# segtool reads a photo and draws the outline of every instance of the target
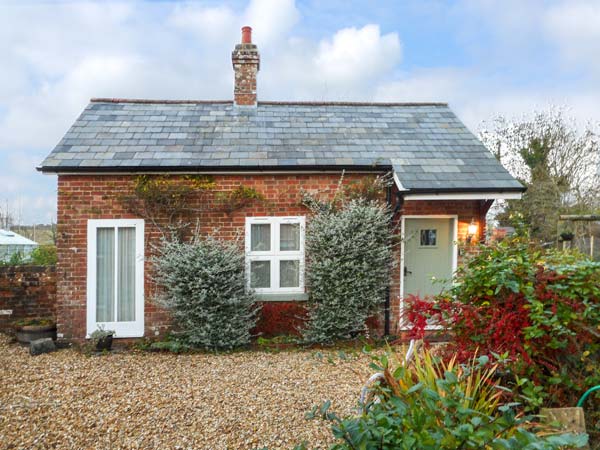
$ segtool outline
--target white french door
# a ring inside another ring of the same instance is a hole
[[[87,336],[99,328],[115,331],[115,337],[142,337],[144,332],[144,221],[140,219],[111,219],[109,220],[88,220],[87,252]]]

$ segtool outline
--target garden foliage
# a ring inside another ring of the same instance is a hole
[[[55,245],[40,245],[34,249],[31,253],[30,258],[30,263],[33,265],[41,265],[45,266],[56,265],[57,261],[57,249]]]
[[[452,330],[453,339],[448,348],[448,352],[456,352],[463,361],[469,359],[476,351],[502,361],[505,375],[524,396],[529,408],[533,410],[540,406],[574,406],[582,392],[600,381],[600,264],[573,253],[547,252],[541,251],[520,238],[507,241],[482,248],[457,271],[455,284],[451,290],[432,301],[413,297],[409,301],[407,318],[414,324],[413,333],[415,337],[423,336],[427,323],[433,320],[447,330]]]
[[[313,410],[309,417],[320,416],[332,423],[332,432],[341,442],[332,446],[330,450],[363,449],[367,450],[392,449],[399,450],[436,449],[558,449],[565,445],[582,446],[588,441],[585,435],[576,436],[567,434],[542,437],[540,431],[546,433],[553,430],[536,428],[530,418],[517,414],[513,404],[501,404],[502,390],[493,381],[495,366],[489,367],[487,356],[475,358],[466,364],[457,364],[455,358],[446,363],[426,352],[421,356],[417,356],[414,366],[391,368],[387,356],[381,357],[373,367],[385,374],[385,382],[375,389],[379,402],[371,402],[363,414],[342,419],[329,410],[329,402]]]
[[[392,261],[390,218],[390,212],[387,207],[378,203],[361,200],[351,200],[344,203],[338,208],[321,206],[313,209],[314,215],[309,222],[306,235],[306,248],[308,259],[307,282],[310,294],[309,319],[303,333],[305,340],[312,342],[328,343],[340,339],[348,339],[364,331],[367,318],[376,313],[385,300],[386,289],[389,285]]]
[[[246,290],[244,255],[236,242],[219,241],[210,237],[206,238],[197,237],[192,242],[186,243],[164,240],[157,256],[153,258],[155,273],[155,280],[162,290],[158,297],[158,302],[170,310],[177,330],[174,334],[185,344],[195,348],[203,348],[212,350],[229,349],[248,344],[251,337],[251,329],[255,326],[257,313],[254,294]]]
[[[15,266],[30,265],[49,266],[56,265],[57,261],[57,249],[55,245],[40,245],[32,250],[30,254],[26,256],[21,252],[16,252],[12,254],[9,260],[5,261],[0,261],[0,266]]]

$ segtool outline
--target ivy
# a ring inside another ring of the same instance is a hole
[[[256,201],[264,201],[264,196],[253,188],[241,185],[230,191],[218,191],[218,185],[212,176],[202,175],[143,175],[135,177],[132,193],[119,197],[126,209],[152,222],[155,227],[165,236],[176,236],[181,240],[184,232],[198,215],[207,211],[220,211],[228,214],[245,207]]]
[[[244,185],[240,185],[232,191],[224,192],[218,192],[216,195],[217,202],[222,210],[230,214],[234,211],[245,207],[256,201],[264,201],[265,199],[264,195],[253,188],[242,186]]]

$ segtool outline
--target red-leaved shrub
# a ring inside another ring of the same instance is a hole
[[[542,251],[519,239],[482,248],[457,271],[454,286],[447,292],[435,298],[410,297],[406,299],[407,306],[405,319],[412,324],[411,338],[424,338],[428,324],[440,325],[444,333],[450,332],[452,339],[446,350],[465,362],[471,360],[475,354],[483,354],[503,363],[505,372],[510,374],[515,384],[522,378],[544,389],[538,392],[547,405],[573,406],[584,390],[600,382],[600,264],[575,255]]]
[[[259,334],[264,337],[271,337],[281,335],[299,335],[301,328],[306,320],[307,310],[302,303],[294,302],[263,302],[260,315],[255,329],[253,330],[253,334]]]

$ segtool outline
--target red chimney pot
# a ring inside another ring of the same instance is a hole
[[[246,26],[242,27],[242,44],[248,44],[252,43],[252,39],[251,36],[252,32],[252,28],[249,26]]]

